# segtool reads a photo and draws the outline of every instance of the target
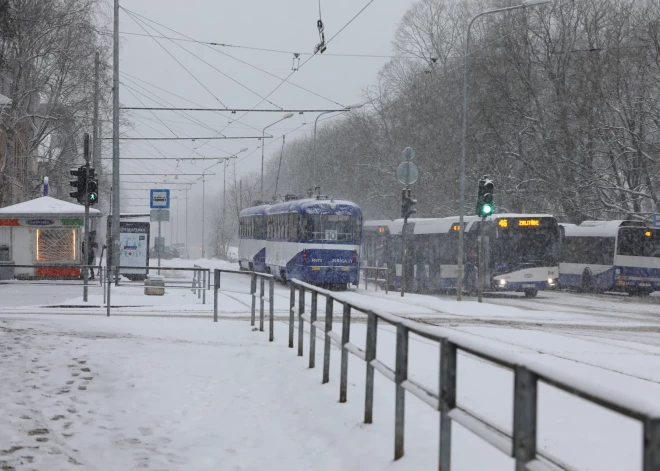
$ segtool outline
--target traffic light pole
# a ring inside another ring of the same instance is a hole
[[[479,250],[478,267],[478,273],[479,277],[478,284],[478,302],[482,303],[483,290],[485,281],[485,254],[484,250],[485,224],[486,217],[482,215],[481,222],[481,233]]]
[[[403,224],[402,231],[402,260],[401,283],[401,297],[404,297],[406,280],[406,254],[407,256],[406,239],[405,237],[406,233],[407,221],[407,217],[406,217]]]
[[[89,203],[88,186],[90,170],[90,149],[89,134],[85,132],[84,140],[85,174],[84,202],[85,202],[84,228],[85,232],[85,252],[83,255],[83,265],[87,265],[91,251],[89,217]],[[89,276],[88,269],[86,266],[83,270],[84,289],[83,292],[83,301],[88,302],[88,286]]]

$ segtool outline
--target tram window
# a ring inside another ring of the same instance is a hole
[[[291,213],[288,215],[289,221],[289,232],[288,236],[289,240],[297,240],[298,238],[298,214],[296,213]]]

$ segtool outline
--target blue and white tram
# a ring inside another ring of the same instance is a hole
[[[295,278],[308,283],[339,288],[359,283],[359,251],[362,234],[362,213],[358,205],[348,201],[325,199],[318,197],[257,206],[242,210],[239,217],[239,262],[242,269],[271,273],[278,279],[284,281]]]
[[[560,272],[560,283],[562,287],[576,288],[582,291],[597,291],[614,290],[643,295],[648,294],[655,290],[660,290],[660,230],[647,227],[643,222],[615,220],[613,221],[584,221],[580,225],[560,224],[563,234],[559,268]]]
[[[485,272],[486,291],[519,291],[532,298],[540,290],[557,288],[560,239],[559,228],[555,217],[545,214],[495,214],[485,222],[485,258],[482,268]],[[420,292],[436,292],[449,289],[456,289],[458,236],[460,228],[458,216],[445,218],[410,219],[405,237],[407,250],[406,279],[411,281],[408,289]],[[364,255],[369,266],[387,266],[390,270],[390,281],[395,289],[401,286],[402,220],[390,221],[365,221]],[[464,276],[463,283],[465,292],[474,292],[477,286],[479,269],[477,257],[481,222],[477,216],[466,216],[464,220],[465,230]]]

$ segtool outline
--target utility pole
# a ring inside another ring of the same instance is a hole
[[[203,194],[202,215],[202,258],[206,257],[205,256],[205,178],[206,177],[202,176],[203,190]]]
[[[119,0],[114,0],[114,20],[113,43],[113,172],[112,185],[113,191],[112,222],[111,226],[112,230],[112,265],[115,267],[119,266],[120,248],[120,193],[119,130]],[[115,284],[118,285],[119,279],[118,272],[116,272]]]

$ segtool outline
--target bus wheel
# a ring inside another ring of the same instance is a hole
[[[580,291],[583,292],[587,292],[591,291],[592,287],[592,276],[590,270],[586,269],[583,273],[582,278],[581,288]]]
[[[524,293],[527,298],[531,298],[536,297],[538,293],[538,289],[534,288],[526,288],[524,291]]]

